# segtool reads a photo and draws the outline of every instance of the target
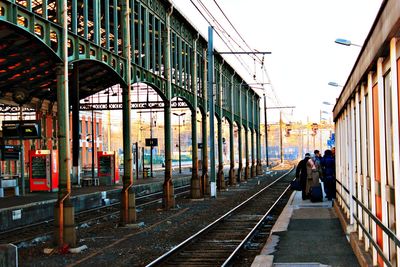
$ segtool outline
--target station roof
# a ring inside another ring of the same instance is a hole
[[[55,102],[57,98],[57,83],[56,74],[57,64],[61,63],[61,59],[56,55],[40,40],[23,29],[12,25],[4,21],[0,21],[0,104],[11,105],[20,105],[19,101],[23,102],[29,106],[35,106],[35,103],[46,101]],[[120,79],[112,75],[105,65],[83,60],[73,63],[79,66],[79,98],[81,99],[119,83]],[[72,80],[72,72],[70,69],[69,74],[69,80]],[[27,96],[27,100],[23,101],[23,96]]]

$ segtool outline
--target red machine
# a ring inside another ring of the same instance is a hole
[[[119,183],[119,175],[117,159],[116,155],[114,151],[98,151],[97,153],[98,171],[98,175],[100,182],[101,185],[111,185]]]
[[[57,150],[29,150],[29,173],[30,187],[30,191],[46,191],[57,192],[59,183],[58,166],[58,155]]]

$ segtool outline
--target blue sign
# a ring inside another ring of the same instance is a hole
[[[328,147],[332,147],[330,148],[334,147],[335,142],[333,141],[335,140],[328,139],[327,142]]]

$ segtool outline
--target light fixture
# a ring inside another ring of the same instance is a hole
[[[355,44],[350,41],[350,40],[339,38],[338,37],[335,41],[335,43],[347,46],[351,46],[351,45],[359,47],[361,47],[361,45]]]
[[[333,82],[328,82],[328,85],[336,87],[342,87],[344,86],[337,84],[339,83]]]

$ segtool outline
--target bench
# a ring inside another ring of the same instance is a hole
[[[83,177],[85,178],[81,178],[81,185],[82,187],[87,186],[99,186],[99,178]]]
[[[0,176],[0,197],[4,197],[4,189],[7,188],[14,188],[14,193],[17,197],[19,194],[19,188],[17,183],[17,179],[2,179]]]

